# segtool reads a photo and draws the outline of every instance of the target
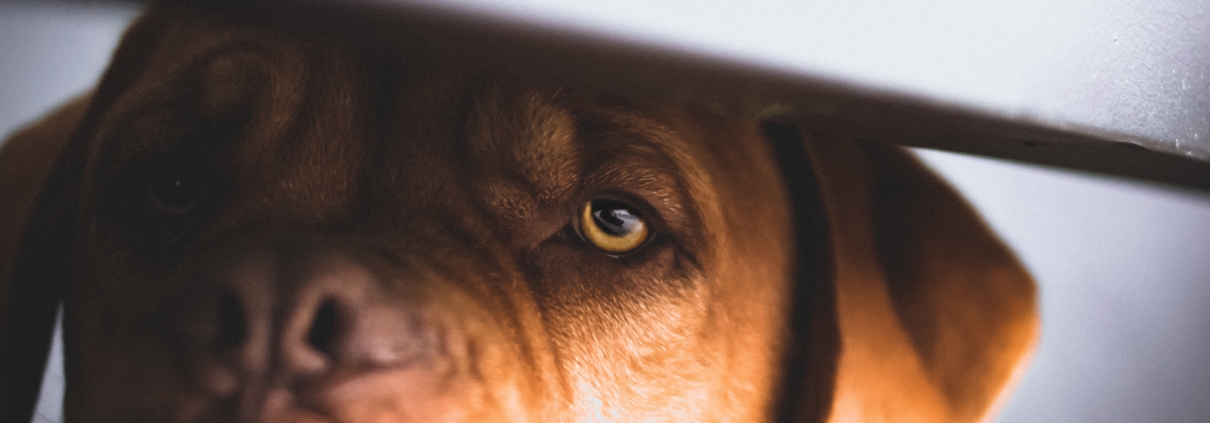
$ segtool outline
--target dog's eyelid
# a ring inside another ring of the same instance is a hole
[[[597,201],[610,201],[624,204],[639,213],[649,225],[663,226],[665,222],[662,211],[645,198],[649,196],[636,194],[628,191],[614,190],[603,190],[591,195],[583,196],[572,204],[572,212],[577,214],[581,212],[581,208],[586,202]]]
[[[663,232],[685,227],[690,223],[691,197],[685,192],[680,178],[660,164],[645,160],[631,161],[627,160],[602,165],[589,169],[585,178],[588,195],[579,197],[581,201],[600,199],[620,201],[632,205],[657,229]],[[577,211],[582,202],[572,205]]]
[[[234,116],[200,119],[178,110],[180,106],[158,105],[151,111],[144,111],[136,116],[125,116],[119,114],[103,124],[94,142],[102,149],[96,154],[100,159],[98,168],[107,170],[106,174],[113,175],[146,163],[173,157],[177,160],[207,158],[218,158],[224,151],[228,151],[245,130],[246,118]]]
[[[98,155],[99,159],[96,167],[101,171],[96,176],[102,182],[117,179],[124,175],[137,172],[144,168],[149,166],[162,159],[168,149],[151,142],[142,142],[136,139],[125,139],[115,145],[107,147]]]
[[[610,200],[625,203],[635,208],[643,217],[652,233],[674,240],[697,237],[691,232],[694,225],[694,205],[685,202],[684,197],[676,189],[627,189],[623,190],[615,189],[595,190],[593,195],[584,195],[569,203],[567,213],[573,217],[577,217],[584,202],[594,200]]]
[[[567,227],[557,235],[565,239],[574,240],[611,257],[623,258],[639,254],[653,244],[662,242],[661,231],[662,223],[648,217],[656,215],[648,202],[619,199],[633,197],[625,194],[602,194],[580,203]],[[618,213],[607,213],[613,211]]]
[[[199,202],[197,182],[179,177],[153,179],[148,185],[148,198],[154,208],[162,214],[167,215],[179,215],[189,211]]]

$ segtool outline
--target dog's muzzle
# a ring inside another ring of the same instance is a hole
[[[198,304],[179,313],[179,334],[194,384],[208,405],[203,413],[217,419],[253,422],[296,421],[380,421],[389,415],[391,421],[458,421],[467,416],[455,416],[463,406],[457,384],[468,363],[467,343],[450,312],[434,306],[432,295],[425,288],[434,284],[430,276],[367,249],[337,246],[314,239],[291,239],[257,243],[238,248],[199,272],[185,295],[196,297],[177,304]]]

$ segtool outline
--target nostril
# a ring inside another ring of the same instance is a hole
[[[314,349],[330,357],[333,353],[333,345],[340,322],[340,317],[338,311],[336,301],[329,299],[322,303],[316,313],[313,321],[307,335],[307,343]]]
[[[236,347],[241,345],[246,341],[248,334],[248,328],[242,305],[237,296],[233,293],[229,292],[224,292],[220,298],[218,306],[219,332],[217,342],[220,347]]]

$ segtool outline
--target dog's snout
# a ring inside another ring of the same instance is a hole
[[[306,304],[294,306],[295,310],[286,310],[288,318],[297,322],[287,321],[284,326],[288,328],[295,327],[295,330],[285,329],[283,333],[278,334],[278,345],[277,350],[283,369],[295,377],[307,377],[323,373],[331,367],[343,364],[354,359],[357,354],[345,350],[344,344],[355,344],[348,337],[355,335],[354,328],[344,322],[350,316],[357,316],[354,312],[359,304],[343,305],[334,298],[323,298]],[[303,289],[309,289],[304,282]]]
[[[212,394],[227,397],[248,396],[240,391],[254,390],[295,389],[300,386],[330,386],[334,381],[355,379],[361,374],[396,370],[429,364],[441,356],[445,346],[442,337],[450,331],[425,312],[423,299],[415,291],[405,295],[398,287],[402,278],[415,285],[418,278],[398,269],[371,267],[343,252],[271,252],[240,255],[198,283],[210,286],[212,300],[189,318],[202,373],[198,375],[201,387]]]
[[[333,354],[334,340],[340,327],[339,316],[337,310],[338,305],[335,301],[330,299],[324,301],[314,315],[313,319],[307,332],[305,345],[301,346],[330,357]]]

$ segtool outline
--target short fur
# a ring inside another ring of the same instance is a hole
[[[953,191],[901,150],[682,105],[623,100],[570,86],[483,71],[433,67],[378,55],[356,45],[159,6],[130,30],[97,90],[11,137],[0,153],[0,329],[0,413],[5,421],[28,421],[56,303],[65,301],[67,422],[674,421],[978,421],[988,415],[1037,338],[1033,283],[1013,256]],[[573,223],[583,203],[599,197],[627,202],[645,216],[657,235],[633,254],[611,257],[580,239]],[[156,184],[186,178],[198,187],[184,206],[156,197]]]

